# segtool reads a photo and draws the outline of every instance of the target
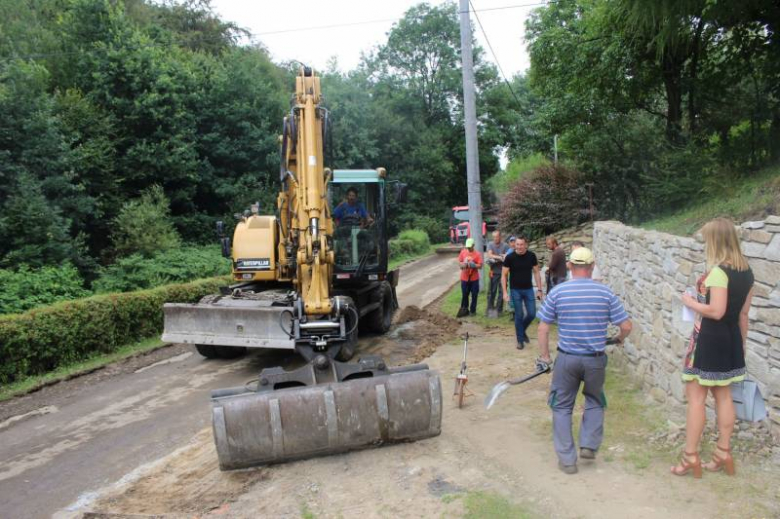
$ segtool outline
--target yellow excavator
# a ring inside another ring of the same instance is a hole
[[[403,199],[405,185],[387,181],[385,170],[331,170],[323,163],[330,139],[329,113],[322,105],[319,77],[308,67],[301,67],[289,114],[284,118],[281,145],[280,190],[274,215],[261,215],[258,203],[239,217],[231,242],[218,222],[223,254],[231,259],[234,284],[193,304],[165,304],[163,341],[194,344],[202,356],[229,358],[244,354],[248,348],[271,348],[295,350],[307,364],[288,372],[279,367],[263,369],[257,380],[243,387],[212,390],[212,426],[221,470],[229,470],[335,453],[387,443],[421,439],[441,434],[442,399],[439,375],[423,364],[391,368],[378,356],[362,356],[357,362],[347,363],[355,355],[359,329],[383,334],[390,328],[397,301],[398,270],[388,270],[387,196]]]

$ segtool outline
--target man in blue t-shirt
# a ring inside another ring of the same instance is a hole
[[[549,350],[549,336],[550,324],[558,322],[558,355],[555,362],[549,400],[553,415],[553,436],[560,469],[567,474],[577,473],[577,459],[572,432],[572,413],[580,383],[584,382],[583,392],[585,399],[579,442],[581,459],[594,459],[603,439],[603,423],[606,401],[603,391],[607,358],[605,353],[608,324],[618,325],[620,332],[616,339],[619,344],[631,332],[632,324],[621,302],[607,286],[591,279],[594,263],[592,252],[583,246],[572,251],[570,259],[572,279],[555,286],[550,292],[538,314],[541,322],[538,328],[538,338],[540,354],[537,364],[543,369],[552,363]]]
[[[358,201],[358,190],[354,187],[350,187],[347,191],[346,200],[339,204],[333,212],[333,216],[337,225],[340,225],[341,221],[348,218],[353,217],[357,218],[361,226],[371,222],[370,218],[363,204]]]

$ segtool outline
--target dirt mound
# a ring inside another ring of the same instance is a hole
[[[436,326],[455,331],[459,326],[460,322],[443,314],[436,312],[430,312],[412,305],[403,308],[395,317],[395,325],[401,325],[413,321],[423,320]]]

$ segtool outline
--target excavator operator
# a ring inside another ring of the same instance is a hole
[[[371,225],[373,221],[362,202],[358,201],[358,190],[354,187],[349,187],[346,196],[346,200],[340,203],[333,212],[333,216],[338,226],[345,225],[359,225],[364,228]]]

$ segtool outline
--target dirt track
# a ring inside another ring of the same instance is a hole
[[[669,476],[664,460],[652,463],[648,469],[640,472],[606,453],[621,451],[622,445],[606,445],[597,462],[581,462],[578,476],[566,476],[557,470],[549,434],[550,413],[545,404],[549,377],[540,377],[505,394],[489,412],[482,407],[482,399],[494,382],[533,370],[534,351],[515,351],[505,329],[485,330],[469,324],[458,329],[472,333],[469,364],[471,397],[464,409],[458,409],[448,394],[445,400],[442,436],[433,439],[352,453],[230,473],[220,473],[208,428],[193,437],[186,447],[139,472],[134,480],[122,482],[93,503],[90,508],[103,514],[134,514],[170,517],[308,517],[329,518],[352,517],[461,517],[468,496],[478,492],[501,497],[531,517],[636,518],[678,518],[752,515],[746,507],[756,496],[735,495],[722,489],[731,483],[721,474],[707,475],[704,481]],[[460,361],[461,343],[454,338],[439,347],[426,362],[441,373],[444,390],[449,388]],[[420,314],[427,323],[441,318]]]

